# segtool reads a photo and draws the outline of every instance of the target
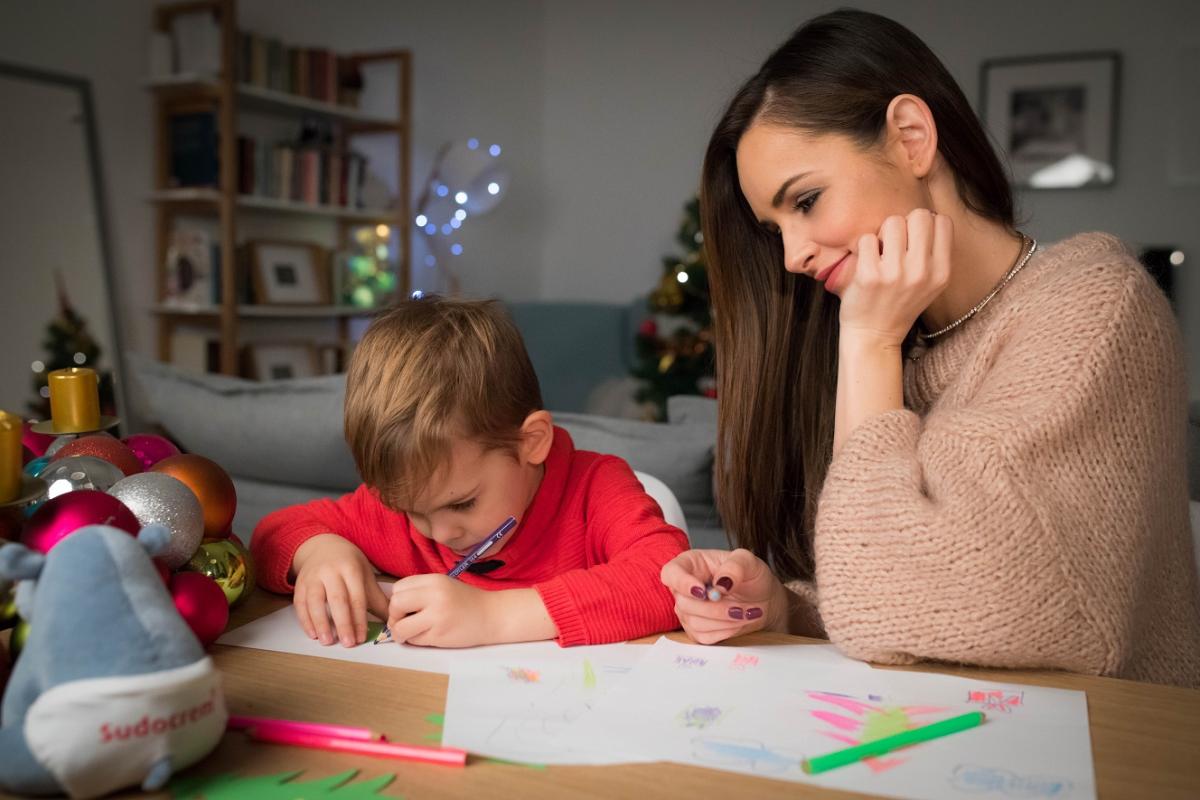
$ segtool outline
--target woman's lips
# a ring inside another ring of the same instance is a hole
[[[849,252],[835,263],[816,276],[816,280],[823,283],[826,290],[832,291],[832,279],[839,274],[842,267],[850,256]]]

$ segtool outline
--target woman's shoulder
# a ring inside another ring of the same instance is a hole
[[[1036,257],[1026,291],[1019,293],[1022,316],[1035,327],[1039,327],[1038,319],[1062,332],[1068,332],[1077,321],[1081,329],[1088,330],[1097,324],[1120,327],[1125,319],[1147,322],[1148,318],[1173,324],[1173,314],[1166,296],[1122,240],[1108,233],[1090,232],[1075,235],[1050,245]]]

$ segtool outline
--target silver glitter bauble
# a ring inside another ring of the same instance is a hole
[[[43,454],[45,456],[51,458],[65,445],[79,437],[75,434],[64,434],[56,437],[45,450]]]
[[[117,467],[111,463],[95,457],[82,455],[63,458],[49,463],[37,476],[47,482],[47,499],[51,499],[69,492],[81,489],[92,489],[104,492],[108,491],[125,477],[124,473]]]
[[[157,555],[172,571],[186,563],[200,545],[204,530],[203,512],[200,502],[189,487],[174,477],[162,473],[149,472],[132,475],[118,482],[109,492],[123,502],[133,513],[141,525],[161,524],[171,532],[169,545]]]

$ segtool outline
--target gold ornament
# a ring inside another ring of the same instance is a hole
[[[678,310],[682,305],[684,301],[683,289],[676,276],[682,265],[674,270],[664,273],[659,285],[651,294],[651,303],[656,310],[670,313]]]
[[[230,607],[235,607],[243,602],[253,590],[254,584],[253,566],[250,555],[238,539],[231,537],[227,539],[209,539],[204,541],[196,552],[181,569],[185,571],[198,572],[214,580],[222,590]]]

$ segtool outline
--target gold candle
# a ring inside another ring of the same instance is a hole
[[[51,372],[48,377],[52,421],[56,433],[76,433],[98,430],[100,422],[98,380],[95,371],[89,368],[73,367]]]
[[[21,495],[23,473],[22,468],[22,421],[20,417],[0,410],[0,504],[12,502]]]

